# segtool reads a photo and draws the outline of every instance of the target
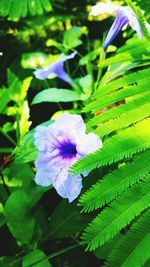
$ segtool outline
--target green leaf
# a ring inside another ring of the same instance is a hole
[[[5,89],[1,89],[0,92],[0,114],[4,112],[8,103],[9,102],[11,98],[9,93],[7,89],[3,88]]]
[[[82,88],[85,95],[82,96],[82,99],[86,98],[84,99],[86,99],[91,95],[92,91],[92,77],[91,75],[87,75],[79,79],[79,83]]]
[[[36,104],[44,102],[70,102],[80,100],[80,95],[73,91],[66,89],[61,89],[54,88],[50,89],[46,89],[37,94],[34,98],[32,102],[32,104]]]
[[[4,212],[7,224],[11,233],[15,237],[18,242],[19,240],[21,244],[25,245],[29,245],[31,241],[32,236],[35,224],[34,218],[31,212],[29,198],[25,191],[21,190],[19,190],[13,193],[12,193],[8,199],[4,208]]]
[[[34,129],[31,131],[26,135],[24,137],[21,141],[20,145],[17,147],[14,153],[14,163],[18,164],[19,163],[26,163],[35,160],[38,154],[38,151],[34,143],[34,137],[35,129]]]
[[[85,27],[73,26],[72,28],[64,32],[63,45],[67,47],[68,49],[77,47],[78,46],[82,44],[82,41],[78,38],[80,38],[82,34],[86,34],[87,32],[86,28]]]
[[[52,266],[49,261],[50,260],[45,259],[46,257],[45,253],[42,251],[38,249],[37,249],[32,252],[31,252],[25,256],[22,263],[22,267],[28,267],[32,265],[34,267],[52,267]]]

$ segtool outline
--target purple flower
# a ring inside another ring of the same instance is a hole
[[[135,13],[134,12],[130,7],[126,6],[119,6],[109,3],[100,3],[92,7],[90,14],[91,15],[97,16],[97,15],[105,13],[112,14],[115,12],[116,12],[116,17],[106,37],[104,44],[104,50],[106,51],[109,44],[113,41],[116,36],[121,30],[124,26],[128,24],[130,25],[132,29],[136,31],[139,38],[141,38],[143,35],[141,28]],[[150,28],[148,23],[146,23],[146,28],[147,26],[148,31],[150,31]]]
[[[92,133],[86,134],[85,131],[85,125],[81,116],[79,115],[73,115],[65,113],[56,119],[54,123],[47,127],[41,126],[37,126],[35,134],[35,144],[39,150],[39,154],[36,160],[35,167],[36,165],[37,172],[35,177],[35,181],[38,185],[45,186],[53,185],[59,195],[60,195],[64,198],[68,198],[70,202],[74,200],[80,193],[82,186],[82,178],[80,175],[76,176],[68,172],[69,169],[76,161],[102,147],[102,141],[96,134]],[[85,173],[82,175],[87,176]]]
[[[52,74],[56,75],[59,78],[66,82],[71,82],[71,78],[68,75],[64,69],[64,63],[66,60],[74,58],[76,54],[76,52],[74,52],[69,55],[61,54],[61,55],[56,61],[45,68],[39,68],[33,72],[36,78],[42,80],[46,79]]]

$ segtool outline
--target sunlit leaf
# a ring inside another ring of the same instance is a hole
[[[46,89],[37,94],[34,98],[32,102],[32,104],[36,104],[44,102],[70,102],[80,100],[80,95],[73,91],[66,89],[62,89],[53,88],[49,89]]]

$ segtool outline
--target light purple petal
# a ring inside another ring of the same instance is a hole
[[[55,129],[60,136],[65,135],[67,137],[69,136],[70,138],[74,137],[79,137],[79,135],[85,133],[85,129],[86,130],[84,122],[81,116],[80,115],[65,113],[59,117],[58,118],[53,125],[53,131],[55,127]],[[74,139],[73,141],[75,141]]]
[[[47,128],[44,126],[39,126],[37,127],[36,128],[35,134],[34,136],[35,140],[35,144],[40,151],[42,151],[46,150],[47,145],[47,141],[45,137],[46,135]]]
[[[69,55],[61,54],[61,55],[57,61],[61,62],[65,62],[66,60],[73,59],[77,53],[78,52],[73,52]]]
[[[45,80],[46,79],[52,74],[49,70],[50,69],[44,68],[39,68],[37,69],[33,72],[33,73],[37,79],[41,80]]]
[[[84,134],[78,141],[77,144],[77,150],[78,154],[83,155],[81,156],[85,156],[96,151],[98,149],[102,148],[102,142],[100,138],[95,134],[94,133]]]
[[[66,82],[71,82],[71,78],[68,75],[64,69],[64,63],[66,60],[74,58],[76,54],[76,52],[74,52],[69,55],[60,54],[62,55],[53,63],[48,66],[49,67],[43,68],[39,68],[33,72],[36,78],[42,80],[47,79],[50,75],[54,74],[55,75],[59,78]]]
[[[133,11],[130,7],[125,7],[126,13],[127,19],[128,17],[129,24],[133,30],[135,30],[137,32],[137,36],[140,38],[143,37],[143,33],[141,29],[140,25],[135,13]]]
[[[69,202],[71,202],[75,199],[77,198],[81,191],[82,185],[82,179],[80,175],[76,176],[72,175],[73,174],[68,174],[68,172],[62,172],[58,177],[58,178],[53,184],[53,185],[56,190],[58,194],[64,198],[68,198]]]
[[[40,185],[45,187],[50,185],[51,184],[51,180],[49,178],[49,174],[41,164],[40,166],[39,164],[38,169],[35,176],[35,180],[36,184]]]
[[[49,135],[49,127],[41,126],[37,126],[36,129],[34,137],[35,139],[35,144],[39,150],[40,151],[46,151],[46,150],[50,152],[54,152],[53,151],[55,148],[56,140],[51,134],[51,132]]]
[[[114,22],[113,23],[106,37],[104,44],[104,50],[106,51],[108,46],[114,39],[121,30],[128,22],[128,19],[126,15],[125,17],[123,13],[118,11],[117,14],[117,15]]]
[[[59,174],[63,168],[63,163],[60,159],[60,158],[56,156],[52,156],[47,154],[45,155],[42,151],[37,158],[36,163],[35,161],[35,166],[37,170],[36,177],[35,179],[36,183],[43,186],[43,183],[48,185],[54,182],[56,178]],[[47,178],[47,182],[46,180]]]
[[[99,3],[93,6],[91,11],[90,14],[90,15],[95,16],[106,13],[111,14],[113,14],[118,8],[118,6],[111,3],[106,3],[100,2],[102,3]]]
[[[64,64],[65,63],[61,62],[57,61],[59,62],[55,62],[55,64],[52,64],[54,65],[50,67],[48,71],[50,74],[54,74],[59,78],[64,81],[69,83],[70,81],[71,83],[71,79],[68,75],[64,69]]]

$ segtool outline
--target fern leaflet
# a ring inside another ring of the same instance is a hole
[[[106,96],[102,96],[100,100],[101,101],[95,101],[86,106],[83,110],[85,112],[92,111],[92,113],[94,113],[99,110],[106,107],[106,106],[110,106],[110,105],[115,103],[116,102],[124,99],[130,96],[133,96],[141,93],[147,91],[149,91],[149,87],[150,79],[149,77],[146,77],[146,78],[138,82],[138,85],[129,86],[126,88],[117,91],[112,94]]]
[[[82,243],[87,245],[87,249],[91,251],[96,249],[97,247],[102,245],[109,240],[119,233],[120,230],[126,226],[137,216],[145,209],[150,206],[150,179],[147,179],[147,181],[133,186],[127,190],[124,194],[120,196],[109,205],[109,207],[106,207],[104,211],[99,214],[89,225],[85,230],[82,237]]]
[[[126,113],[125,113],[118,118],[116,118],[103,124],[96,129],[95,132],[97,134],[101,137],[102,137],[109,134],[110,133],[118,130],[122,128],[126,128],[126,127],[143,119],[149,116],[150,114],[150,103],[145,103],[147,104],[143,105],[140,107],[133,109],[130,111]]]
[[[146,150],[139,155],[135,157],[133,162],[131,163],[126,164],[115,170],[103,177],[103,179],[99,181],[95,184],[86,192],[80,197],[79,201],[79,205],[83,207],[82,211],[87,212],[94,211],[92,210],[97,209],[108,203],[120,195],[130,186],[134,184],[147,175],[150,171],[149,161],[150,155],[150,151]]]
[[[4,17],[5,16],[9,16],[12,20],[21,18],[22,17],[26,17],[29,13],[32,15],[39,15],[43,14],[44,11],[51,11],[52,7],[50,1],[48,0],[22,0],[24,1],[16,0],[0,0],[0,7],[1,5],[0,15]]]
[[[150,257],[150,228],[149,224],[150,220],[150,212],[148,209],[142,217],[137,220],[137,222],[133,224],[132,228],[128,231],[126,235],[122,237],[109,256],[106,264],[105,267],[112,267],[117,266],[128,267],[132,266],[141,267]]]
[[[94,96],[93,94],[93,99],[96,95],[96,98],[105,95],[122,87],[139,82],[141,80],[145,79],[149,74],[149,68],[142,70],[132,73],[129,74],[122,77],[118,79],[113,81],[106,84],[101,84],[98,89],[98,90]]]
[[[104,142],[104,146],[101,150],[97,150],[95,153],[91,154],[80,160],[71,167],[70,172],[72,172],[75,174],[83,173],[87,171],[87,172],[99,167],[111,164],[111,163],[116,162],[125,158],[129,158],[137,152],[144,150],[150,146],[149,133],[149,131],[150,119],[148,118],[136,124],[136,125],[119,132],[115,135]]]
[[[90,120],[87,123],[87,128],[92,128],[90,127],[95,126],[99,125],[99,124],[114,118],[116,118],[129,111],[137,108],[147,103],[147,100],[150,95],[150,93],[148,92],[144,93],[141,94],[137,96],[139,96],[139,97],[131,101],[126,102],[125,104],[121,104],[110,109],[105,112],[98,115],[94,117]]]

